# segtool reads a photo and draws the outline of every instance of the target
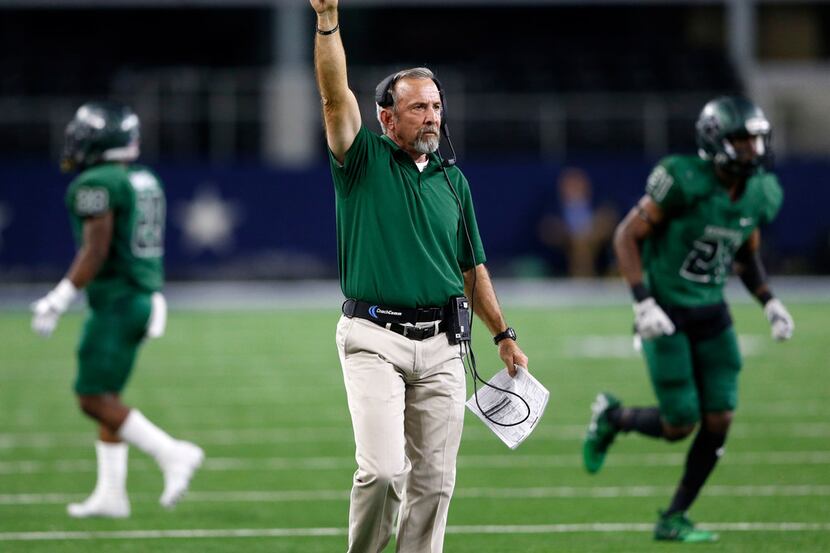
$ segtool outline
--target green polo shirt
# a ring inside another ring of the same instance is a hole
[[[341,166],[330,152],[330,162],[336,194],[336,221],[341,289],[346,297],[383,305],[402,307],[443,306],[451,297],[464,294],[462,272],[486,261],[479,233],[468,182],[457,167],[448,168],[447,172],[460,201],[475,253],[475,259],[471,254],[458,203],[443,173],[438,156],[431,153],[424,171],[420,172],[411,157],[386,136],[381,137],[361,127]]]

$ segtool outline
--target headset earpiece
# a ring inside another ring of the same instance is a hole
[[[394,73],[384,78],[376,87],[375,94],[375,100],[376,104],[383,108],[387,108],[392,106],[394,102],[392,94],[392,90],[397,80],[397,73]]]

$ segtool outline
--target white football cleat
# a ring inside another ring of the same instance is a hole
[[[180,440],[167,459],[161,466],[164,477],[164,489],[159,501],[164,508],[173,508],[187,491],[191,480],[196,471],[201,465],[204,459],[204,453],[201,448],[192,443]]]
[[[82,503],[71,503],[67,505],[67,511],[69,515],[74,518],[89,518],[93,517],[112,518],[128,518],[130,515],[130,504],[126,494],[112,494],[94,493]]]

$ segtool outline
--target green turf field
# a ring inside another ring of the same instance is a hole
[[[166,338],[145,346],[125,398],[173,434],[199,442],[209,455],[188,496],[172,513],[158,507],[162,477],[148,458],[132,448],[128,484],[134,515],[125,521],[71,520],[65,513],[65,503],[83,498],[94,486],[94,426],[78,413],[70,390],[74,373],[73,350],[82,316],[67,315],[50,341],[39,340],[29,330],[26,313],[0,313],[0,552],[74,551],[187,552],[219,551],[320,552],[344,551],[349,484],[354,467],[351,430],[333,338],[337,309],[326,312],[172,312]],[[581,469],[579,451],[590,403],[597,390],[610,389],[629,403],[652,403],[651,394],[640,359],[630,349],[631,312],[625,307],[514,309],[505,309],[531,362],[531,370],[552,391],[547,411],[534,436],[511,452],[474,417],[468,415],[445,550],[449,552],[640,552],[676,550],[683,546],[652,543],[650,531],[657,509],[665,506],[678,477],[687,444],[666,444],[631,435],[617,441],[601,474],[589,476]],[[734,308],[736,322],[746,353],[740,404],[726,455],[690,516],[722,533],[720,544],[685,546],[693,549],[742,552],[825,552],[830,541],[830,304],[790,304],[798,328],[792,343],[772,343],[761,309],[748,303]],[[492,344],[479,326],[476,348],[480,371],[488,376],[501,367]]]

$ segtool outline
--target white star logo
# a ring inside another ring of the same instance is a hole
[[[3,246],[3,242],[2,231],[9,227],[13,218],[12,210],[5,204],[0,203],[0,249],[1,251]]]
[[[181,227],[183,234],[183,244],[186,250],[193,254],[197,254],[203,251],[211,251],[217,254],[225,254],[233,248],[233,229],[240,224],[243,218],[242,209],[237,202],[223,200],[218,189],[212,185],[206,185],[197,189],[192,200],[188,202],[178,204],[176,212],[176,222]]]

